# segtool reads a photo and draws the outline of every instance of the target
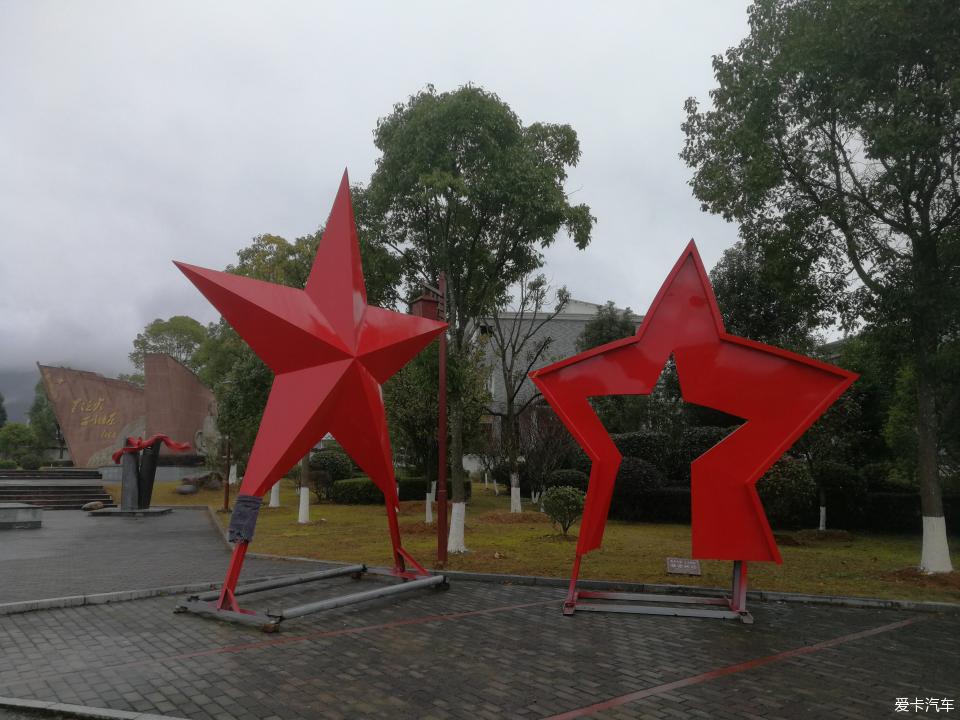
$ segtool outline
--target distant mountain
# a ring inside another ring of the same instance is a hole
[[[3,396],[8,421],[15,422],[26,422],[29,409],[33,401],[35,384],[40,380],[39,372],[36,367],[26,369],[0,370],[0,392]]]

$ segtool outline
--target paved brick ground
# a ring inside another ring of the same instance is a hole
[[[948,697],[960,704],[960,617],[778,604],[754,604],[754,626],[704,620],[584,613],[568,619],[559,614],[560,595],[556,589],[457,582],[446,592],[431,591],[288,621],[277,635],[172,612],[176,602],[172,597],[0,617],[0,695],[167,714],[199,719],[392,718],[541,718],[591,708],[593,718],[859,718],[908,717],[894,711],[896,697]],[[249,606],[260,608],[283,606],[358,587],[345,577],[320,585],[253,596]],[[210,530],[194,538],[198,548],[220,542]],[[780,656],[802,647],[807,654]],[[155,553],[169,552],[158,542]],[[365,579],[364,588],[379,580]]]
[[[0,603],[123,590],[140,589],[222,580],[230,553],[216,536],[206,510],[179,509],[168,515],[146,518],[122,518],[92,517],[81,511],[48,511],[43,514],[43,525],[40,529],[0,531]],[[297,571],[297,564],[252,559],[246,567],[250,576],[284,574]]]

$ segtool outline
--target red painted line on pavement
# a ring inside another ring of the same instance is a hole
[[[859,632],[846,635],[764,657],[724,667],[612,698],[601,702],[548,717],[543,720],[572,720],[590,715],[638,700],[714,680],[725,676],[742,672],[794,657],[805,655],[860,639],[895,630],[914,624],[928,618],[921,616],[915,617]]]

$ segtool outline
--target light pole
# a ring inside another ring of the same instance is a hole
[[[446,477],[447,459],[446,446],[447,424],[446,389],[447,334],[445,329],[440,336],[439,343],[438,416],[438,449],[439,461],[437,494],[438,516],[437,520],[438,536],[437,558],[438,566],[442,568],[447,560],[447,488]],[[437,320],[446,321],[446,282],[445,273],[441,272],[439,278],[440,303],[438,307]]]
[[[440,336],[439,343],[438,414],[438,449],[439,461],[436,499],[437,503],[437,567],[443,567],[447,561],[447,538],[448,532],[446,474],[447,465],[446,448],[447,409],[446,404],[446,376],[447,338],[445,330]],[[439,278],[439,289],[423,284],[421,296],[412,302],[410,308],[411,314],[446,321],[446,282],[445,273],[441,272]]]

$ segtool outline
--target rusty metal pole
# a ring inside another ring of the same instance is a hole
[[[441,569],[447,561],[447,537],[448,533],[446,473],[447,463],[446,438],[447,434],[446,377],[447,334],[445,330],[440,336],[439,343],[439,388],[438,392],[439,410],[438,431],[439,461],[437,491],[437,564]],[[440,302],[438,309],[438,320],[446,320],[446,282],[445,273],[441,272],[439,278]]]

